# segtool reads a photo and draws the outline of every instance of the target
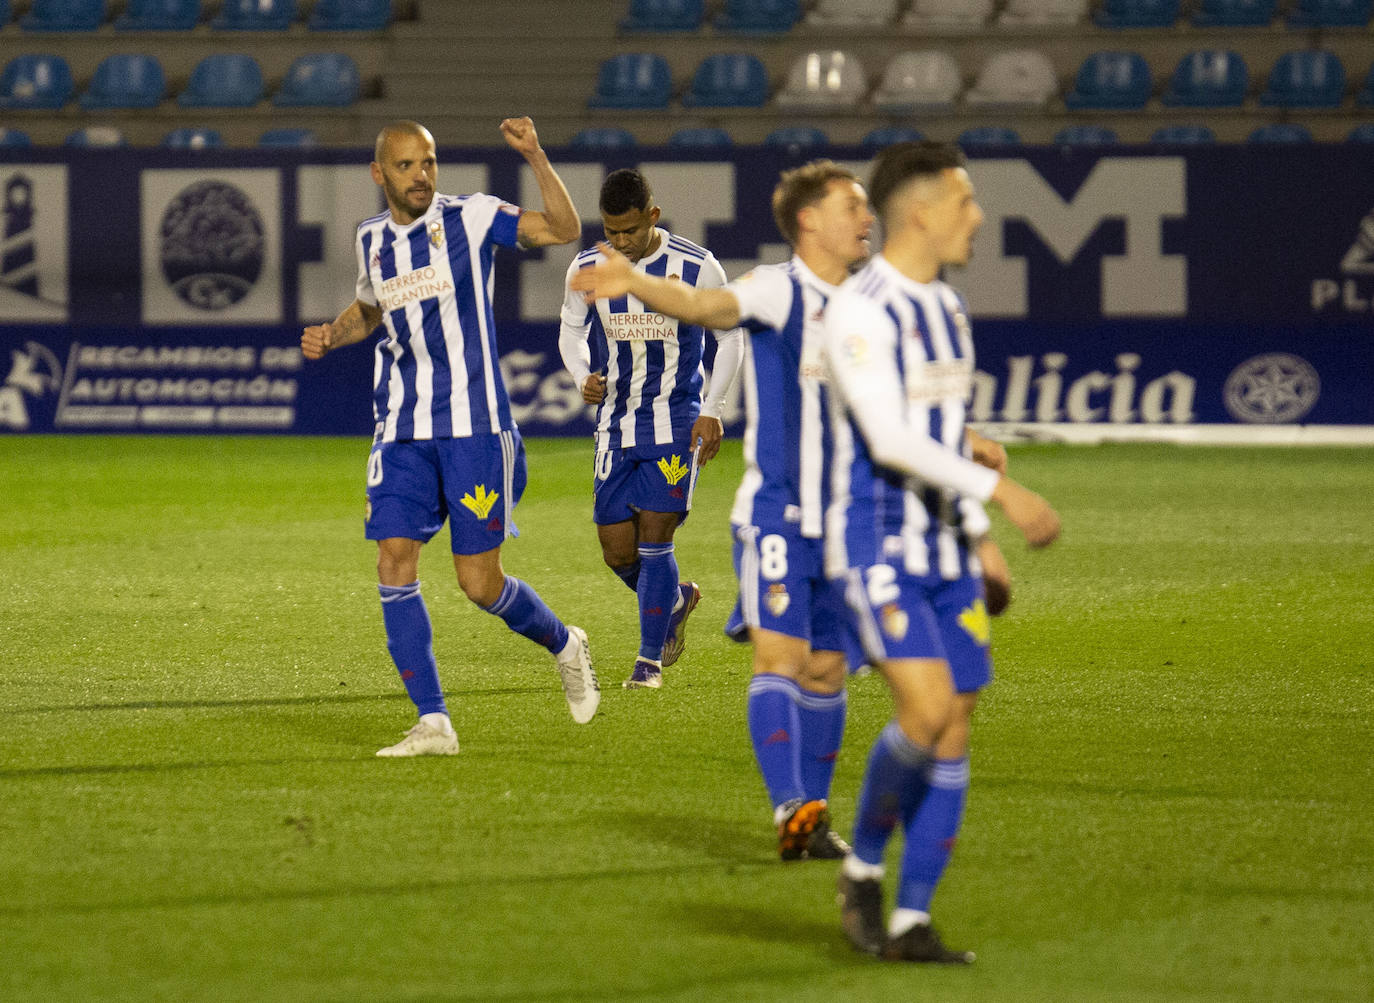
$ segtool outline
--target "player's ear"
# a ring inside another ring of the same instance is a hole
[[[375,161],[370,164],[370,171],[372,179],[376,184],[380,186],[384,184],[384,177],[380,165]]]
[[[655,226],[658,224],[661,214],[660,208],[656,206],[652,206],[649,212],[650,225]]]

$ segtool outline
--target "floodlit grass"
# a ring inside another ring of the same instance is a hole
[[[567,620],[587,627],[604,692],[601,715],[586,728],[571,723],[548,656],[469,604],[456,587],[443,533],[420,564],[441,671],[463,747],[459,757],[385,761],[372,756],[411,723],[413,712],[386,654],[375,587],[374,547],[361,538],[365,442],[332,439],[55,437],[0,439],[5,498],[0,573],[0,999],[1115,1000],[1369,999],[1374,973],[1374,453],[1368,450],[1215,449],[1143,446],[1013,448],[1013,472],[1057,502],[1067,528],[1054,550],[1030,554],[1000,526],[1016,580],[1015,598],[994,639],[998,677],[976,716],[973,789],[961,843],[934,906],[947,941],[979,951],[971,971],[887,966],[852,954],[838,930],[831,864],[775,862],[765,794],[752,762],[743,716],[749,653],[719,634],[734,597],[726,515],[741,464],[737,442],[702,477],[692,518],[678,534],[678,562],[706,595],[690,626],[688,651],[660,692],[622,691],[638,643],[633,598],[601,563],[590,518],[588,442],[530,442],[531,484],[504,560]],[[857,678],[832,807],[845,832],[867,748],[889,713],[881,680]]]

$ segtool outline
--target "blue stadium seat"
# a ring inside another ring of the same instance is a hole
[[[597,152],[625,150],[634,148],[638,145],[634,136],[625,129],[616,127],[595,127],[581,130],[572,137],[569,145],[574,149],[585,152]]]
[[[1019,134],[1014,128],[998,126],[981,126],[967,129],[960,133],[956,140],[957,145],[964,148],[977,148],[1021,145],[1021,139]]]
[[[924,135],[914,128],[897,126],[883,126],[872,130],[861,139],[860,146],[867,150],[874,150],[879,149],[902,142],[915,142],[924,139]]]
[[[1170,27],[1178,20],[1181,0],[1106,0],[1094,19],[1098,26],[1108,28]]]
[[[1374,64],[1373,62],[1366,76],[1362,87],[1356,96],[1356,105],[1363,107],[1374,106]]]
[[[316,145],[317,140],[314,132],[306,128],[272,128],[262,133],[258,141],[258,146],[279,147],[308,147]]]
[[[1095,108],[1126,109],[1139,109],[1144,107],[1150,97],[1152,85],[1149,67],[1141,54],[1134,51],[1099,51],[1088,55],[1077,72],[1074,88],[1063,99],[1069,109]]]
[[[71,100],[74,90],[74,83],[70,69],[64,58],[58,55],[29,53],[13,57],[0,74],[0,109],[54,109],[63,107]]]
[[[376,31],[384,29],[390,24],[392,17],[391,0],[317,0],[306,26],[311,30],[337,31]]]
[[[1337,107],[1341,104],[1346,76],[1343,65],[1335,54],[1326,50],[1292,50],[1282,54],[1269,73],[1265,90],[1259,97],[1260,105],[1293,108]]]
[[[44,32],[92,31],[99,27],[105,18],[105,0],[34,0],[29,12],[19,23],[25,31]]]
[[[705,10],[703,0],[631,0],[628,16],[619,23],[620,31],[669,32],[695,31],[702,25]]]
[[[1289,15],[1286,22],[1289,28],[1362,27],[1370,22],[1373,5],[1370,0],[1300,0],[1295,8]]]
[[[290,66],[280,88],[271,100],[274,105],[291,107],[314,106],[345,107],[353,104],[360,96],[361,84],[358,68],[351,57],[343,53],[309,53],[297,58]]]
[[[1154,132],[1151,137],[1151,142],[1161,144],[1190,145],[1209,144],[1217,142],[1216,134],[1210,127],[1198,124],[1181,124],[1161,127]]]
[[[788,148],[792,153],[830,144],[829,138],[823,130],[815,127],[794,125],[781,127],[769,133],[763,141],[766,146]]]
[[[252,107],[261,101],[264,93],[264,79],[258,62],[249,54],[221,52],[205,56],[192,70],[186,89],[177,97],[178,104],[184,107]]]
[[[689,107],[760,107],[767,102],[769,95],[769,83],[765,67],[757,57],[747,53],[716,53],[705,58],[695,72],[689,89],[682,99],[683,105]]]
[[[1194,50],[1181,57],[1161,98],[1162,105],[1173,107],[1240,107],[1243,103],[1248,89],[1249,79],[1248,70],[1240,53],[1229,50]]]
[[[68,146],[99,148],[112,148],[123,147],[127,145],[127,140],[118,128],[107,125],[95,125],[77,129],[66,137],[64,144]]]
[[[212,28],[224,30],[286,30],[296,18],[296,0],[224,0],[220,14],[211,23]]]
[[[10,0],[0,0],[0,27],[8,25],[12,16],[12,12]]]
[[[1354,127],[1347,136],[1347,142],[1358,143],[1374,143],[1374,122],[1363,123]]]
[[[676,131],[668,138],[668,146],[679,149],[720,149],[732,147],[733,143],[731,136],[725,129],[717,127],[688,127]]]
[[[140,53],[115,53],[104,58],[98,65],[87,90],[80,96],[79,105],[85,109],[126,108],[154,108],[162,102],[166,92],[165,76],[157,57]]]
[[[200,0],[129,0],[126,10],[114,23],[115,30],[154,31],[185,31],[193,29],[199,21],[201,10]]]
[[[744,33],[781,34],[790,31],[801,18],[802,8],[800,0],[725,0],[724,10],[713,20],[713,25],[718,31]]]
[[[183,127],[172,130],[165,135],[162,143],[164,147],[196,150],[223,146],[223,141],[220,133],[214,129],[193,127]]]
[[[1305,126],[1294,123],[1276,123],[1260,127],[1251,132],[1247,138],[1247,142],[1252,143],[1277,144],[1294,144],[1309,143],[1313,141],[1312,133]]]
[[[1191,23],[1197,27],[1231,27],[1268,26],[1273,20],[1276,12],[1277,0],[1201,0],[1201,4],[1193,15]]]
[[[1114,145],[1120,142],[1116,131],[1107,127],[1095,125],[1080,124],[1066,127],[1058,132],[1053,139],[1054,145],[1067,146],[1097,146]]]
[[[595,94],[587,102],[592,108],[664,108],[668,106],[672,90],[671,72],[668,62],[661,56],[649,53],[621,53],[601,63]]]
[[[7,147],[27,147],[32,145],[30,136],[25,132],[15,129],[0,127],[0,146]]]

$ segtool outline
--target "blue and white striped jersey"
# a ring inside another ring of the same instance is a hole
[[[973,344],[964,300],[940,280],[922,284],[906,277],[879,255],[832,296],[824,321],[824,346],[834,385],[837,417],[843,415],[845,428],[835,430],[834,499],[826,515],[826,573],[832,577],[878,563],[898,563],[915,576],[935,575],[951,580],[977,571],[969,562],[968,546],[986,533],[990,524],[981,503],[991,495],[999,475],[971,461],[963,425],[974,372]],[[901,467],[877,463],[874,454],[893,458]]]
[[[726,286],[736,296],[746,332],[744,363],[744,393],[747,422],[743,442],[746,471],[736,494],[730,520],[737,525],[771,526],[782,522],[798,523],[803,536],[820,539],[824,526],[824,512],[830,493],[828,470],[832,445],[821,324],[827,299],[838,289],[818,277],[795,255],[787,264],[759,266]]]
[[[568,283],[578,270],[602,260],[601,252],[593,247],[578,254],[569,267],[561,316],[564,331],[582,330],[590,348],[591,371],[606,373],[606,396],[596,411],[596,450],[619,449],[642,445],[663,445],[686,439],[702,408],[704,329],[649,310],[633,296],[596,300],[592,307]],[[725,285],[724,271],[710,251],[658,227],[659,247],[634,265],[653,276],[678,279],[696,288],[716,288]]]
[[[357,299],[382,308],[386,333],[376,346],[374,373],[374,417],[379,441],[445,438],[495,433],[515,428],[500,369],[491,299],[494,246],[515,247],[521,209],[493,196],[479,193],[462,196],[436,194],[426,214],[406,227],[394,222],[389,211],[360,223],[355,244],[358,262]]]

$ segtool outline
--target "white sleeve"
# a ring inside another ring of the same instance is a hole
[[[355,235],[355,256],[358,270],[355,285],[355,295],[357,300],[372,306],[378,305],[378,301],[364,254],[361,227]]]
[[[710,381],[701,410],[701,415],[718,419],[722,416],[727,399],[742,360],[744,331],[741,327],[724,332],[712,332],[716,341],[716,351]]]
[[[786,322],[791,311],[794,286],[790,278],[779,267],[766,265],[757,267],[729,283],[725,288],[734,294],[738,302],[741,320],[753,320],[769,328],[780,329]]]
[[[833,381],[877,463],[939,487],[948,488],[986,502],[1001,477],[997,472],[981,466],[930,438],[926,430],[914,427],[906,415],[904,393],[894,360],[898,331],[891,318],[867,299],[842,290],[829,302],[824,323],[824,345]]]
[[[560,316],[559,351],[566,368],[580,391],[590,373],[591,351],[587,341],[590,325],[590,314],[593,307],[586,304],[581,292],[571,289],[571,279],[579,268],[576,257],[569,267],[565,281],[565,295]]]

